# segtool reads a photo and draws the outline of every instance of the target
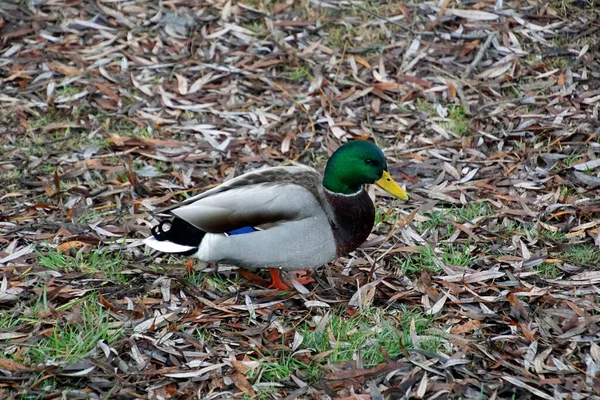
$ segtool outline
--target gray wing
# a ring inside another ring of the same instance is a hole
[[[206,210],[194,209],[189,217],[202,224],[201,229],[213,232],[205,235],[196,254],[197,258],[207,262],[223,262],[250,269],[259,268],[305,269],[315,267],[331,261],[336,255],[336,243],[328,218],[319,201],[304,186],[285,184],[281,187],[263,188],[250,196],[242,196],[246,201],[242,209],[235,205],[245,190],[236,189],[203,199],[188,208],[197,204]],[[235,227],[248,226],[250,220],[256,220],[256,215],[271,217],[270,226],[263,230],[246,234],[228,236],[221,233]],[[229,195],[236,193],[234,199]]]
[[[180,206],[171,210],[173,214],[183,219],[202,230],[213,233],[222,233],[248,226],[276,225],[288,221],[293,221],[314,216],[317,211],[314,206],[315,201],[319,202],[318,185],[321,176],[313,169],[300,167],[278,167],[243,175],[220,186],[189,199]]]

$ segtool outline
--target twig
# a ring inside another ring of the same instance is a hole
[[[496,33],[494,32],[493,32],[488,35],[488,37],[484,43],[480,48],[474,60],[473,61],[467,68],[463,74],[462,78],[467,79],[471,73],[473,69],[477,66],[483,57],[484,54],[490,45]]]

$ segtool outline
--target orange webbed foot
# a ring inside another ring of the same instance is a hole
[[[269,268],[269,271],[271,275],[272,281],[271,285],[268,286],[269,289],[277,289],[283,291],[289,291],[290,289],[281,279],[280,275],[279,274],[279,270],[275,268]]]
[[[299,283],[303,285],[307,285],[306,284],[315,282],[315,281],[310,275],[310,271],[308,270],[299,270],[295,271],[290,271],[291,274],[294,275],[294,279]]]

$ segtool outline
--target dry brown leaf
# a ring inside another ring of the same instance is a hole
[[[471,332],[480,328],[482,323],[478,320],[469,320],[469,321],[461,325],[457,325],[452,328],[451,331],[452,334],[462,334],[466,333]]]
[[[86,243],[80,241],[74,240],[75,241],[71,241],[65,242],[57,246],[57,250],[61,252],[66,252],[74,248],[78,248],[82,247],[86,245]]]
[[[1,358],[0,359],[0,368],[5,370],[17,372],[18,371],[25,371],[30,369],[21,364],[15,361],[7,359]]]
[[[256,394],[252,386],[245,377],[241,373],[237,372],[233,374],[230,377],[233,381],[236,387],[241,390],[244,394],[251,396],[255,396]]]

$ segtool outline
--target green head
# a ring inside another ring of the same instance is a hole
[[[362,186],[366,184],[376,184],[391,194],[401,199],[406,200],[408,199],[406,192],[395,183],[389,174],[387,168],[387,163],[383,152],[374,144],[370,142],[362,140],[356,140],[347,143],[340,147],[329,159],[325,169],[323,184],[325,188],[332,192],[342,194],[353,194],[361,190]]]

